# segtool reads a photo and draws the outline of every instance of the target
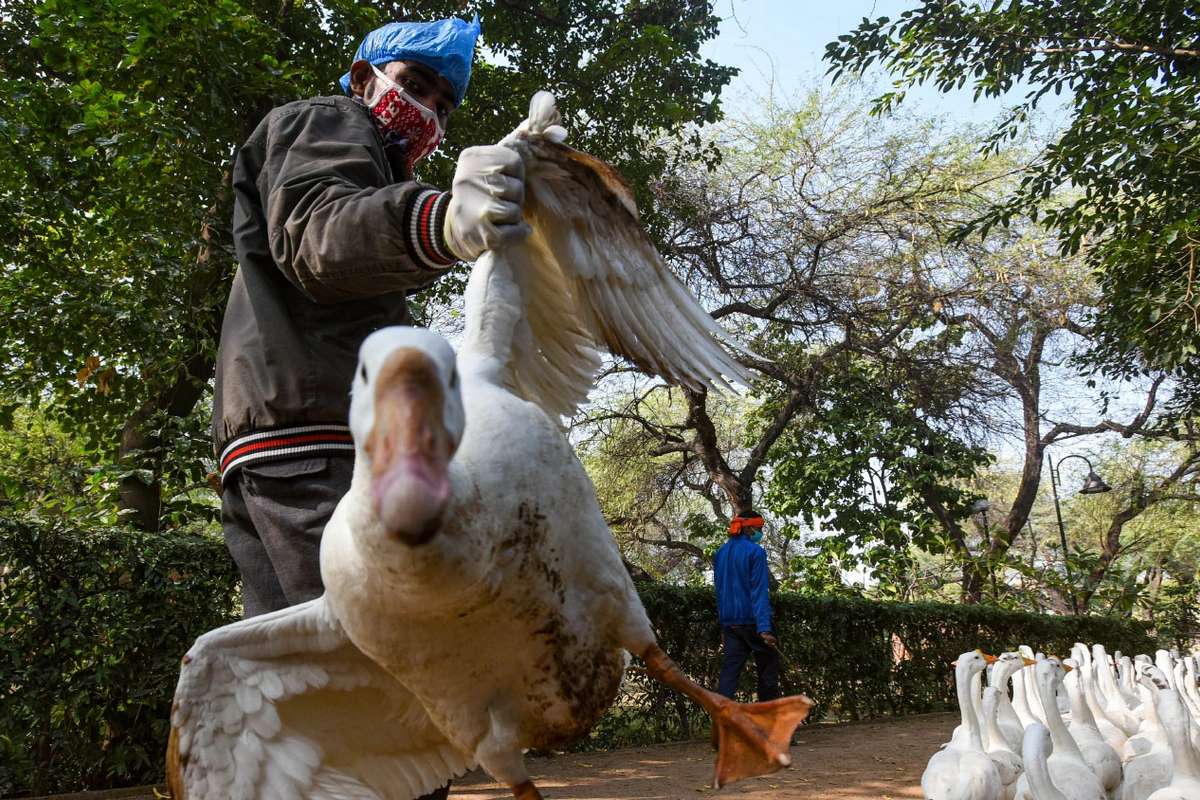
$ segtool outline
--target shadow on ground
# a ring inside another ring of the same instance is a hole
[[[793,766],[770,775],[738,783],[718,791],[710,788],[715,757],[707,741],[664,745],[602,753],[564,755],[528,760],[530,774],[548,800],[681,800],[706,794],[761,800],[780,800],[803,797],[807,800],[921,800],[920,777],[930,757],[947,741],[959,720],[956,714],[936,714],[856,723],[807,725],[799,728],[792,751]],[[457,781],[450,794],[456,800],[504,800],[512,794],[479,770]]]

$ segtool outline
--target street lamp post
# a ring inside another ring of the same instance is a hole
[[[1069,454],[1060,459],[1056,465],[1047,455],[1047,460],[1050,470],[1054,503],[1064,562],[1064,568],[1069,589],[1071,603],[1074,615],[1079,615],[1078,603],[1068,558],[1068,548],[1057,488],[1059,482],[1060,468],[1063,461],[1073,458],[1078,458],[1084,460],[1088,467],[1089,471],[1083,487],[1079,490],[1079,494],[1095,494],[1110,491],[1112,487],[1108,486],[1094,470],[1089,460],[1084,456],[1076,454]]]
[[[984,533],[982,553],[986,553],[990,543],[990,527],[987,515],[987,511],[990,507],[990,502],[985,498],[981,498],[973,504],[971,511],[982,516]],[[989,570],[993,591],[993,601],[998,604],[998,590],[994,564],[989,561]]]

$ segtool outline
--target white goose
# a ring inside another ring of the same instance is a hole
[[[1193,747],[1189,732],[1192,722],[1177,690],[1161,690],[1156,694],[1157,712],[1169,739],[1173,760],[1173,773],[1169,784],[1153,792],[1146,800],[1198,800],[1200,796],[1200,759]]]
[[[1104,698],[1103,709],[1105,713],[1121,730],[1126,737],[1135,733],[1140,722],[1130,711],[1139,701],[1136,693],[1128,691],[1116,678],[1107,653],[1103,645],[1095,643],[1092,647],[1092,672],[1098,691],[1092,691],[1093,696]],[[1120,660],[1114,656],[1113,664]]]
[[[1034,723],[1025,728],[1022,746],[1022,755],[1029,788],[1029,796],[1034,800],[1070,800],[1058,788],[1052,780],[1048,765],[1048,759],[1053,749],[1051,735],[1047,727],[1039,723]]]
[[[1188,670],[1191,660],[1190,656],[1178,658],[1174,661],[1174,679],[1173,683],[1192,720],[1200,718],[1200,704],[1194,699]],[[1197,744],[1197,735],[1200,734],[1200,729],[1191,726],[1193,743]]]
[[[1019,670],[1012,675],[1013,693],[1011,703],[1023,729],[1036,722],[1041,722],[1030,701],[1034,687],[1033,670]],[[1036,661],[1022,652],[1023,658],[1032,665],[1036,665]]]
[[[1125,703],[1119,694],[1107,699],[1106,705],[1100,702],[1104,695],[1103,691],[1097,691],[1098,686],[1103,686],[1103,681],[1097,681],[1095,676],[1108,674],[1107,659],[1101,646],[1095,645],[1091,653],[1085,644],[1076,643],[1072,650],[1079,664],[1082,696],[1098,730],[1108,744],[1118,753],[1122,752],[1129,732],[1136,732],[1138,724],[1129,712]],[[1093,652],[1097,657],[1093,663]]]
[[[1056,690],[1065,674],[1065,667],[1055,658],[1046,658],[1038,663],[1034,668],[1042,709],[1053,744],[1053,751],[1047,762],[1054,784],[1071,800],[1106,800],[1107,796],[1100,780],[1084,760],[1078,747],[1063,721],[1056,699]],[[1026,772],[1019,780],[1016,795],[1017,800],[1031,800],[1032,796],[1029,790],[1027,765]]]
[[[995,764],[1003,787],[1003,793],[1006,800],[1014,800],[1017,780],[1024,769],[1022,757],[1008,745],[1006,738],[998,725],[997,714],[999,707],[999,702],[1002,692],[994,686],[989,686],[984,690],[982,700],[983,718],[986,723],[985,727],[989,734],[989,742],[986,748],[988,755]]]
[[[1008,695],[1010,680],[1023,669],[1037,663],[1024,657],[1019,651],[1009,651],[1001,654],[991,668],[991,683],[999,689],[997,716],[997,723],[1010,747],[1015,752],[1022,746],[1024,727]],[[1020,690],[1024,692],[1023,683]]]
[[[1186,674],[1182,682],[1183,689],[1187,696],[1191,698],[1190,707],[1194,706],[1198,711],[1193,715],[1200,719],[1200,690],[1197,685],[1197,668],[1195,654],[1190,654],[1182,659],[1185,668]]]
[[[981,742],[985,752],[988,748],[988,732],[987,727],[984,723],[984,718],[982,702],[982,682],[986,670],[972,675],[969,690],[969,694],[972,700],[972,706],[975,717],[979,724]],[[952,739],[960,734],[961,723],[952,733]],[[989,656],[984,656],[989,659],[989,667],[995,659]]]
[[[971,693],[972,678],[985,668],[990,658],[979,651],[963,653],[956,661],[955,682],[961,717],[961,724],[948,744],[931,757],[921,779],[924,800],[1001,800],[1004,796],[1002,783],[996,766],[983,749],[980,736],[980,724],[975,713]]]
[[[1165,649],[1158,649],[1155,654],[1154,663],[1167,679],[1171,689],[1177,689],[1175,678],[1174,668],[1175,660],[1171,652]]]
[[[1106,792],[1111,794],[1120,782],[1122,775],[1120,754],[1102,735],[1094,717],[1084,698],[1081,670],[1078,665],[1067,660],[1063,665],[1073,667],[1064,677],[1063,681],[1071,707],[1071,724],[1068,730],[1078,746],[1083,759],[1092,769],[1100,780]]]
[[[984,721],[985,719],[982,701],[983,681],[983,677],[986,672],[986,668],[985,671],[975,674],[972,678],[971,687],[970,687],[974,713],[979,722],[981,742],[985,750],[988,750],[989,738],[989,733],[988,728]],[[989,664],[989,668],[994,662],[994,656],[993,659]]]
[[[1133,668],[1133,660],[1119,651],[1114,651],[1114,659],[1118,672],[1118,684],[1123,694],[1129,698],[1130,707],[1136,706],[1140,701],[1136,689]]]
[[[168,773],[175,800],[281,797],[409,800],[433,789],[477,762],[522,800],[542,798],[523,765],[525,749],[555,747],[586,733],[613,700],[624,675],[629,651],[644,659],[648,673],[709,709],[720,733],[715,786],[787,766],[789,737],[812,703],[799,696],[744,707],[704,690],[684,677],[659,646],[596,501],[594,488],[563,433],[560,420],[587,397],[602,346],[675,383],[699,387],[750,378],[720,344],[725,335],[666,268],[638,223],[630,193],[610,167],[560,143],[565,136],[551,95],[538,93],[528,119],[503,143],[521,152],[526,164],[526,217],[535,231],[522,245],[483,255],[472,271],[466,294],[467,331],[460,355],[435,333],[413,328],[384,328],[363,342],[349,420],[357,449],[353,483],[325,531],[320,555],[326,595],[308,603],[222,628],[201,637],[186,657],[174,703]]]
[[[1147,665],[1138,661],[1135,666],[1135,687],[1141,698],[1140,708],[1145,716],[1141,731],[1127,741],[1124,757],[1121,800],[1145,800],[1155,791],[1169,784],[1173,771],[1173,759],[1170,742],[1160,723],[1154,697],[1153,678],[1146,674]]]
[[[1168,674],[1156,665],[1147,665],[1144,671],[1144,678],[1147,686],[1154,691],[1156,700],[1161,691],[1168,689],[1182,695],[1177,685]],[[1181,695],[1180,700],[1184,702],[1185,714],[1188,723],[1183,727],[1191,742],[1193,748],[1200,749],[1200,729],[1193,722],[1193,718],[1184,699]],[[1168,664],[1173,668],[1176,660],[1177,651],[1170,651]],[[1163,723],[1164,732],[1167,726]]]

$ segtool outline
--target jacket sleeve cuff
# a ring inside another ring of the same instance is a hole
[[[414,261],[426,269],[442,271],[459,260],[445,244],[443,231],[451,192],[441,192],[435,189],[424,189],[413,194],[405,210],[405,242]]]

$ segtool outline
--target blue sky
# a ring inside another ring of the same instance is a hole
[[[826,44],[849,32],[865,17],[874,18],[885,15],[895,20],[906,8],[918,6],[918,0],[833,0],[827,3],[808,0],[714,0],[714,12],[722,18],[720,37],[702,48],[702,55],[723,64],[740,67],[742,71],[725,92],[727,114],[732,111],[727,101],[744,93],[766,96],[774,78],[776,98],[788,98],[815,80],[823,80],[828,64],[822,61]],[[921,111],[937,115],[945,114],[960,123],[988,121],[1000,111],[1000,105],[995,100],[973,105],[969,88],[943,95],[931,90],[916,89],[909,92],[906,106],[915,101]]]

